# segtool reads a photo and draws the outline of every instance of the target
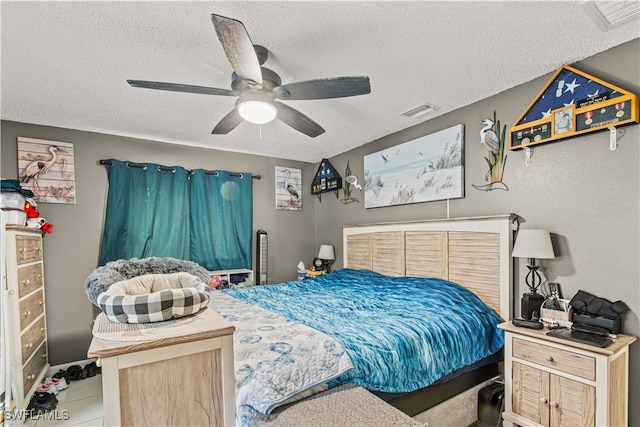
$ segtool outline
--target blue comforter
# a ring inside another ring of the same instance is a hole
[[[257,305],[318,330],[337,339],[343,345],[355,368],[339,377],[338,382],[353,382],[371,390],[386,392],[408,392],[430,385],[445,375],[476,362],[500,350],[504,343],[503,332],[495,326],[502,322],[501,318],[470,291],[458,284],[438,279],[384,276],[367,270],[343,269],[317,278],[274,285],[230,289],[225,293],[238,299]]]

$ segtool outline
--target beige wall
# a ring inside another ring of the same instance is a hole
[[[341,174],[348,160],[354,173],[363,181],[363,156],[460,123],[465,125],[465,198],[449,201],[450,217],[514,213],[520,215],[524,228],[545,228],[553,233],[557,259],[544,261],[543,267],[549,279],[560,283],[565,295],[571,297],[579,288],[610,299],[625,301],[633,310],[625,316],[625,332],[640,336],[640,268],[640,126],[626,126],[616,151],[609,151],[609,133],[601,132],[535,147],[531,165],[525,167],[523,151],[509,152],[504,179],[510,190],[486,192],[475,190],[471,184],[483,184],[486,166],[483,156],[487,153],[479,144],[480,120],[492,116],[495,110],[502,123],[513,124],[548,81],[552,74],[479,102],[329,159]],[[54,224],[54,234],[45,237],[47,302],[52,363],[62,363],[85,358],[94,311],[84,292],[84,280],[97,264],[106,190],[106,173],[96,163],[99,159],[112,157],[125,160],[250,172],[263,175],[263,180],[254,183],[254,228],[269,231],[270,283],[295,279],[295,265],[301,260],[309,262],[320,244],[335,244],[338,260],[334,268],[341,267],[342,247],[341,225],[348,224],[447,217],[447,203],[443,201],[365,210],[362,202],[342,205],[333,195],[324,195],[321,203],[310,194],[310,185],[317,165],[212,150],[194,149],[107,135],[2,121],[1,177],[16,177],[16,136],[23,136],[73,142],[76,160],[77,205],[41,204],[41,214]],[[637,40],[574,65],[578,68],[640,95],[640,41]],[[275,165],[297,167],[303,170],[304,208],[302,212],[274,211],[274,169]],[[631,348],[631,402],[640,398],[640,344],[636,343]],[[524,263],[518,259],[516,266],[517,299],[523,291]],[[633,404],[630,409],[630,425],[640,424],[640,408]],[[500,63],[492,70],[487,70],[487,79],[500,74]]]
[[[492,117],[495,110],[499,120],[511,127],[552,77],[553,73],[503,93],[368,144],[330,159],[335,168],[343,172],[348,160],[354,174],[363,182],[363,156],[460,123],[465,125],[465,197],[449,202],[450,217],[515,213],[521,217],[521,228],[547,228],[552,234],[557,258],[542,261],[544,271],[549,279],[560,284],[565,296],[569,298],[581,289],[611,300],[624,300],[632,309],[624,318],[624,331],[640,337],[640,268],[640,126],[636,124],[622,128],[623,134],[615,151],[609,150],[609,132],[605,131],[536,146],[529,166],[525,166],[524,150],[509,152],[503,179],[510,191],[478,191],[471,184],[483,184],[487,166],[483,158],[487,152],[479,143],[480,120]],[[336,244],[337,258],[342,259],[341,229],[338,225],[447,217],[447,201],[441,201],[365,210],[361,195],[357,194],[362,202],[343,205],[334,200],[316,205],[316,230],[323,235],[322,243]],[[640,41],[637,40],[573,65],[579,69],[636,94],[640,94]],[[640,399],[640,342],[631,346],[631,402]],[[515,260],[516,299],[518,304],[515,314],[519,315],[519,299],[525,288],[526,260]],[[640,407],[631,404],[631,425],[640,425]],[[499,75],[499,63],[495,70],[486,70]]]
[[[54,225],[53,233],[44,237],[47,312],[50,362],[56,364],[85,359],[91,338],[92,321],[96,314],[95,309],[86,296],[84,284],[87,277],[98,264],[107,188],[107,178],[105,168],[97,163],[101,159],[113,158],[138,162],[151,162],[166,165],[180,165],[190,169],[199,168],[247,172],[262,176],[262,180],[254,180],[254,232],[260,228],[268,232],[269,258],[268,270],[269,282],[274,283],[296,279],[296,265],[302,258],[307,263],[312,259],[317,250],[312,232],[315,218],[314,210],[315,198],[309,194],[304,194],[302,211],[275,210],[275,165],[302,168],[303,184],[308,189],[315,172],[313,164],[229,152],[187,147],[101,134],[2,121],[1,174],[2,178],[17,178],[16,136],[22,136],[74,143],[77,203],[73,205],[41,203],[38,207],[42,216]]]

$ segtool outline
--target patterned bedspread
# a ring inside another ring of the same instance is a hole
[[[228,295],[256,305],[334,337],[343,345],[355,368],[338,378],[337,383],[353,382],[370,390],[395,393],[412,391],[430,385],[446,374],[472,364],[500,350],[504,343],[503,333],[496,325],[502,322],[498,314],[467,289],[458,284],[438,279],[384,276],[371,271],[344,269],[317,278],[274,285],[229,289]]]
[[[211,295],[210,307],[219,312],[237,328],[234,334],[234,348],[237,416],[239,425],[247,425],[251,422],[240,421],[244,418],[250,418],[253,410],[267,414],[276,407],[285,403],[297,394],[316,386],[324,384],[352,369],[352,363],[339,342],[329,336],[302,324],[286,319],[275,313],[232,297],[216,290]]]
[[[430,385],[445,375],[472,364],[500,350],[504,343],[503,332],[496,326],[503,321],[496,313],[466,288],[451,282],[435,279],[384,276],[370,271],[343,269],[317,278],[280,284],[231,289],[212,293],[210,305],[236,326],[234,341],[238,417],[240,425],[251,424],[240,421],[241,417],[252,412],[268,413],[300,391],[327,382],[333,385],[352,382],[371,390],[394,393],[411,391]]]

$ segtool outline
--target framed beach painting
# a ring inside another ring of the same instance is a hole
[[[300,169],[287,167],[283,167],[275,166],[275,179],[276,209],[279,210],[302,210],[302,174]]]
[[[18,175],[21,186],[32,191],[36,202],[76,204],[74,159],[74,148],[72,143],[46,140],[23,137],[17,137],[18,153]]]
[[[365,208],[374,208],[464,197],[464,125],[458,125],[364,156],[364,167],[365,189],[364,194]]]

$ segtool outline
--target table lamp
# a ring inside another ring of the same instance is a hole
[[[513,248],[512,255],[514,257],[528,258],[529,262],[527,266],[529,270],[525,280],[530,292],[523,294],[521,302],[521,315],[524,320],[537,320],[540,315],[540,307],[546,298],[536,292],[543,281],[538,271],[539,267],[536,263],[536,259],[551,259],[555,257],[551,240],[550,233],[545,230],[526,229],[519,231]]]
[[[317,257],[317,259],[322,261],[322,269],[328,273],[330,269],[331,264],[335,261],[335,257],[334,248],[332,245],[321,245]]]

